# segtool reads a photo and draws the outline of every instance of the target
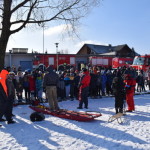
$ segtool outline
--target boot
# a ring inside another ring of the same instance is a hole
[[[117,115],[118,112],[118,108],[115,108],[116,112]]]
[[[132,112],[132,110],[126,110],[126,112]]]
[[[2,119],[4,118],[0,119],[0,122],[2,122],[6,121],[6,119]]]
[[[7,120],[7,124],[12,124],[17,123],[13,120],[9,120],[8,122]]]
[[[84,109],[81,107],[77,107],[77,109]]]
[[[86,105],[84,108],[88,109],[88,107]]]
[[[119,111],[119,113],[123,113],[123,109],[120,108]]]

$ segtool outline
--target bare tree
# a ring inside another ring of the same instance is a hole
[[[9,37],[17,32],[18,32],[29,25],[34,24],[40,25],[41,24],[46,22],[55,21],[59,21],[71,25],[72,31],[75,32],[76,28],[79,23],[79,20],[87,14],[92,8],[93,7],[98,5],[100,1],[101,0],[0,0],[0,52],[0,71],[4,66],[4,59],[7,46],[9,39]]]

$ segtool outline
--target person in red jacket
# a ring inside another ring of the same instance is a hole
[[[83,68],[83,74],[80,79],[79,86],[79,107],[76,108],[78,109],[82,109],[82,106],[84,102],[84,106],[87,110],[88,108],[88,101],[89,87],[90,82],[91,78],[90,74],[89,73],[86,68]]]
[[[128,75],[125,75],[125,81],[124,79],[126,91],[126,101],[128,106],[128,110],[127,108],[126,112],[131,112],[135,110],[134,101],[134,95],[136,82],[134,78],[132,78],[130,74],[126,74]]]

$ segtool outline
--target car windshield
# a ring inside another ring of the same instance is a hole
[[[141,57],[136,57],[133,62],[133,65],[144,65],[144,62],[145,58]]]

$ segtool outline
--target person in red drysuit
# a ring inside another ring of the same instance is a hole
[[[130,74],[126,74],[128,75],[125,75],[125,81],[124,79],[126,91],[126,101],[128,106],[128,110],[127,108],[126,112],[131,112],[135,110],[134,101],[134,95],[136,82],[134,78],[132,78]]]

